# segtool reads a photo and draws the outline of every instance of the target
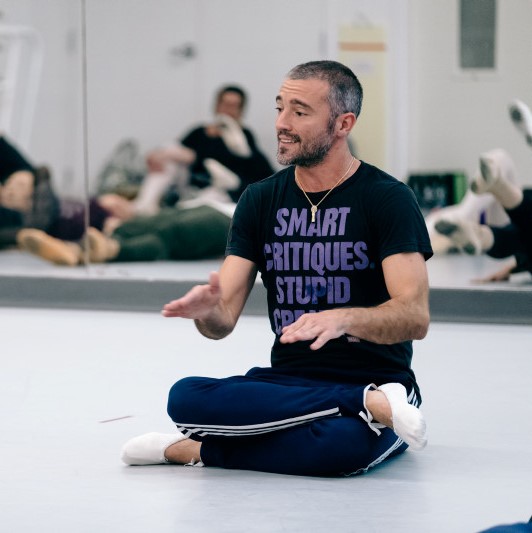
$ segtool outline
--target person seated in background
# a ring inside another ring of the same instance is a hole
[[[506,266],[502,270],[479,281],[501,281],[509,279],[511,274],[524,271],[532,272],[532,189],[523,189],[515,184],[515,169],[510,157],[504,150],[498,149],[480,155],[480,174],[471,184],[472,191],[477,194],[490,193],[505,210],[510,220],[509,224],[500,227],[482,224],[469,219],[452,216],[442,217],[435,224],[435,230],[449,238],[459,250],[472,255],[486,254],[494,258],[514,257],[512,263]]]
[[[84,264],[86,257],[90,263],[124,262],[168,260],[195,260],[222,257],[225,250],[234,204],[213,201],[201,202],[190,201],[194,204],[183,203],[183,206],[162,209],[159,213],[149,216],[137,216],[117,226],[109,236],[93,227],[89,227],[84,237],[77,242],[58,239],[40,230],[34,229],[25,229],[18,232],[18,241],[20,247],[46,260],[59,265],[74,266]]]
[[[176,175],[181,179],[181,188],[168,205],[176,205],[177,201],[193,198],[227,203],[231,211],[234,202],[249,183],[265,178],[274,172],[267,159],[258,148],[253,133],[241,124],[247,97],[243,90],[235,86],[225,86],[217,92],[215,111],[216,115],[214,123],[194,128],[180,142],[152,151],[146,159],[148,173],[141,182],[136,197],[130,198],[110,192],[100,194],[90,199],[88,217],[92,236],[98,231],[110,236],[118,225],[134,217],[156,215],[161,208],[162,201]],[[77,252],[86,230],[86,204],[80,201],[58,198],[53,191],[48,171],[46,173],[50,199],[45,221],[35,220],[34,211],[26,209],[28,205],[44,207],[44,199],[39,194],[39,200],[30,202],[23,190],[33,185],[33,166],[18,150],[5,140],[0,149],[11,152],[9,158],[0,154],[0,166],[6,160],[13,160],[17,169],[25,172],[26,179],[10,180],[3,189],[6,200],[18,189],[17,205],[21,210],[0,212],[0,227],[4,228],[0,237],[0,248],[18,246],[58,264],[75,265],[81,264]],[[181,254],[167,251],[155,255],[140,253],[137,260],[149,260],[165,258],[181,258]],[[156,219],[148,222],[140,221],[134,226],[151,234],[161,221]],[[61,244],[46,237],[52,237],[62,241],[72,241],[74,245]],[[126,146],[128,154],[127,163],[132,157],[130,146]],[[166,212],[162,218],[165,222],[173,217]],[[219,239],[213,247],[218,250]],[[22,228],[29,229],[18,235]],[[70,253],[64,253],[68,246]]]
[[[191,189],[200,189],[212,185],[213,173],[221,174],[226,180],[223,188],[228,191],[230,201],[236,202],[248,184],[270,176],[274,170],[267,158],[258,147],[254,134],[242,122],[248,95],[239,86],[227,85],[217,91],[215,103],[215,117],[212,123],[195,127],[180,140],[149,152],[146,159],[148,173],[143,180],[134,203],[136,214],[153,215],[159,208],[161,201],[176,178],[178,182],[174,200],[191,197]],[[188,167],[188,174],[183,171],[183,167]]]
[[[0,135],[0,249],[18,246],[19,231],[28,228],[41,231],[59,239],[72,240],[81,239],[85,231],[86,206],[84,202],[73,199],[60,198],[54,191],[49,169],[45,166],[36,166],[10,141],[4,135]],[[107,225],[114,226],[120,221],[131,218],[134,214],[130,202],[114,193],[89,199],[89,224],[97,229],[104,230]]]
[[[1,207],[0,216],[0,247],[16,246],[55,264],[67,266],[76,266],[88,262],[101,263],[115,261],[119,262],[167,260],[192,260],[223,256],[232,213],[235,205],[226,193],[227,184],[239,183],[237,176],[214,160],[205,160],[212,173],[211,185],[202,189],[196,198],[179,202],[177,207],[168,207],[151,216],[138,216],[132,201],[113,193],[104,194],[89,200],[89,227],[86,232],[86,204],[80,201],[59,199],[53,191],[49,174],[45,168],[38,173],[19,150],[2,137],[0,147],[0,174],[6,183],[0,190],[0,205],[3,198],[11,209]],[[33,190],[34,176],[45,175],[50,202],[46,203],[39,193],[40,189]],[[35,210],[33,206],[39,206],[46,216],[41,224],[34,223],[35,218],[28,215]],[[18,181],[5,178],[13,174]]]

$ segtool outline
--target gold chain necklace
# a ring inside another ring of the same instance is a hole
[[[302,191],[304,195],[309,203],[311,207],[311,222],[315,222],[315,216],[319,206],[332,191],[346,178],[352,167],[356,159],[357,158],[353,157],[349,166],[347,170],[344,174],[329,191],[326,192],[326,193],[317,204],[313,204],[304,189],[302,185],[297,176],[297,167],[294,173],[296,182],[299,187]]]

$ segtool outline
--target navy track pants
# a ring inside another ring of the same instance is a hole
[[[168,413],[179,430],[192,439],[202,442],[201,459],[205,465],[234,469],[243,469],[286,474],[324,476],[345,475],[363,473],[384,460],[405,450],[408,446],[388,428],[376,430],[373,423],[368,423],[364,398],[371,384],[352,385],[291,375],[273,368],[253,368],[246,375],[224,378],[188,377],[177,382],[169,392]],[[417,401],[413,392],[409,396],[409,401],[417,406]]]

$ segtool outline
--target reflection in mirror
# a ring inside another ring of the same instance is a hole
[[[456,171],[468,178],[475,173],[479,152],[509,144],[518,169],[526,169],[530,159],[529,147],[522,143],[507,115],[507,103],[516,96],[525,99],[531,81],[530,72],[511,63],[527,40],[531,3],[515,3],[497,23],[497,31],[512,38],[495,40],[497,70],[488,73],[460,71],[458,49],[459,3],[408,1],[408,9],[393,0],[356,1],[346,0],[273,0],[252,2],[245,0],[112,0],[0,0],[0,73],[2,80],[0,99],[0,124],[33,165],[45,164],[51,171],[51,182],[61,198],[88,202],[91,197],[91,224],[109,231],[117,219],[132,216],[130,201],[137,195],[151,165],[161,165],[161,155],[148,164],[148,155],[156,149],[166,149],[164,157],[178,158],[185,172],[174,174],[169,187],[166,173],[153,189],[158,199],[164,184],[163,203],[190,194],[181,187],[191,179],[186,150],[178,150],[189,132],[199,125],[221,126],[215,119],[215,94],[226,83],[244,88],[248,97],[242,121],[266,159],[277,169],[274,99],[284,74],[297,63],[323,57],[343,60],[357,72],[367,90],[363,110],[355,129],[354,144],[358,156],[405,181],[410,175]],[[10,258],[22,255],[1,252],[0,269],[3,274],[46,273],[52,276],[86,277],[90,275],[153,279],[159,269],[166,269],[159,275],[172,279],[186,268],[196,274],[198,263],[158,261],[107,263],[75,268],[58,266],[26,253],[23,263],[13,262],[9,273]],[[18,31],[33,51],[32,59],[17,62],[28,70],[15,76],[23,90],[13,91],[14,66],[22,51],[12,44],[13,36]],[[104,256],[116,254],[116,246],[91,230],[93,243]],[[76,262],[80,249],[62,247],[59,251],[67,264]],[[234,175],[224,171],[220,179],[229,193]],[[462,257],[480,276],[478,258]],[[460,280],[453,274],[453,283],[470,284],[471,275]],[[27,239],[26,246],[42,244],[38,239]],[[86,143],[84,139],[84,102],[86,106]],[[203,163],[204,174],[216,174]],[[54,254],[59,250],[50,245],[46,250]],[[26,76],[33,76],[38,82],[28,82]],[[110,226],[104,228],[104,219],[110,218]],[[8,95],[17,94],[18,104]],[[81,86],[85,71],[86,87]],[[521,175],[531,184],[526,172]]]
[[[18,20],[37,29],[45,43],[45,64],[39,91],[40,99],[71,89],[69,94],[55,101],[53,135],[46,135],[50,105],[37,107],[43,118],[34,121],[33,137],[39,136],[30,148],[37,159],[47,157],[62,196],[88,191],[90,196],[92,224],[102,229],[106,219],[126,218],[131,215],[130,206],[124,203],[138,193],[139,182],[148,174],[147,156],[153,149],[183,144],[187,134],[200,124],[214,126],[209,131],[221,129],[215,122],[215,93],[222,85],[229,84],[245,88],[248,98],[242,124],[253,134],[253,143],[246,138],[249,149],[254,142],[268,163],[275,167],[274,99],[283,76],[296,63],[322,57],[338,57],[338,30],[345,20],[361,28],[374,23],[389,27],[392,60],[399,60],[406,52],[396,28],[405,28],[405,15],[389,0],[365,7],[363,13],[346,0],[331,3],[324,0],[298,1],[286,5],[279,0],[255,3],[251,11],[247,0],[233,0],[221,3],[210,0],[158,0],[156,5],[146,0],[96,0],[73,2],[56,0],[47,3],[46,8],[37,0],[3,2],[5,19],[15,24]],[[57,262],[72,265],[78,260],[79,249],[56,245],[34,236],[25,240],[26,249],[43,250]],[[210,177],[217,170],[226,193],[231,193],[233,176],[228,165],[209,171],[207,161],[201,170]],[[83,145],[82,94],[78,84],[82,73],[86,74],[87,143]],[[137,276],[132,264],[117,270],[98,268],[97,273]],[[75,275],[86,270],[56,267],[52,275]],[[389,150],[391,171],[403,170],[394,150]],[[404,79],[393,84],[397,98],[404,94]],[[84,150],[87,156],[87,184],[82,181]],[[398,154],[405,141],[402,135],[392,144]],[[393,132],[384,134],[377,144],[385,146]],[[172,193],[185,197],[178,180]],[[304,29],[294,38],[294,19]],[[262,177],[258,171],[244,174],[244,179]],[[82,40],[79,26],[82,19],[86,40]],[[277,17],[275,6],[283,9],[284,17]],[[120,198],[101,195],[108,192],[119,193]],[[54,152],[48,144],[64,149]],[[127,24],[119,23],[126,12]],[[83,43],[87,54],[80,57]],[[51,57],[56,58],[49,66],[46,62]],[[270,28],[276,28],[274,40]],[[106,217],[108,212],[119,217]],[[66,106],[59,109],[58,101]],[[143,276],[152,277],[148,271]]]
[[[40,245],[39,237],[48,233],[67,238],[79,238],[84,232],[85,183],[83,169],[83,155],[84,143],[81,116],[81,35],[80,2],[68,0],[0,0],[0,249],[1,274],[18,275],[40,275],[51,271],[50,263],[17,248],[31,248]]]
[[[358,155],[405,182],[411,174],[452,172],[463,181],[475,173],[479,152],[501,145],[515,133],[505,108],[517,89],[525,95],[531,80],[527,69],[510,67],[512,58],[518,55],[519,43],[529,42],[527,21],[531,13],[529,3],[519,3],[496,23],[501,35],[513,35],[497,48],[497,70],[489,73],[460,70],[458,47],[460,3],[409,1],[407,7],[395,1],[307,0],[250,2],[246,0],[158,0],[156,10],[152,2],[139,0],[87,1],[88,143],[92,193],[101,186],[105,164],[129,157],[133,178],[151,150],[169,143],[174,148],[195,125],[213,123],[213,97],[219,86],[229,83],[244,87],[249,96],[244,123],[254,133],[259,147],[275,167],[274,99],[284,74],[297,63],[318,58],[335,58],[347,63],[360,77],[366,92],[363,110],[355,128],[354,145]],[[469,283],[472,277],[482,276],[485,263],[464,255],[464,263],[471,267],[460,281],[450,275],[450,283]],[[516,161],[528,165],[527,147],[516,138],[511,149]],[[130,263],[121,272],[134,276]],[[175,272],[183,268],[183,263],[169,267]],[[127,24],[118,24],[127,14]],[[484,126],[489,115],[489,128]]]
[[[117,1],[112,4],[93,2],[88,4],[88,63],[89,151],[92,161],[107,160],[91,184],[97,192],[96,202],[110,213],[100,228],[91,228],[87,238],[90,262],[132,263],[167,259],[180,261],[201,259],[219,261],[224,251],[230,219],[235,203],[248,183],[265,178],[274,172],[271,156],[267,155],[255,128],[247,123],[245,114],[256,100],[248,86],[250,81],[243,70],[224,73],[210,80],[203,80],[200,76],[206,57],[199,57],[198,31],[194,24],[201,3],[164,1],[157,5],[166,9],[163,19],[150,3]],[[114,21],[127,6],[130,24],[117,28]],[[165,269],[169,265],[153,264],[150,270]],[[91,27],[98,28],[97,39],[91,38]],[[273,114],[270,110],[269,131],[273,130]],[[127,265],[128,272],[136,265]],[[235,61],[230,55],[226,62]]]
[[[168,200],[183,208],[187,200],[228,198],[234,203],[245,184],[266,176],[277,168],[274,100],[284,75],[293,65],[307,60],[338,55],[336,42],[339,22],[347,12],[366,25],[368,18],[358,16],[349,2],[332,3],[321,0],[309,2],[255,2],[252,11],[245,0],[220,3],[207,0],[158,0],[156,10],[150,2],[118,0],[111,3],[96,0],[87,3],[88,145],[92,194],[113,193],[138,195],[133,201],[133,214],[151,214]],[[131,276],[139,272],[132,263],[133,254],[124,254],[124,234],[111,243],[91,230],[89,248],[98,237],[103,255],[98,260],[111,256],[115,262],[97,268],[97,272],[109,273],[124,256],[129,264],[120,266],[119,272]],[[202,225],[212,227],[214,221],[195,220],[196,225],[188,224],[183,230],[175,219],[172,224],[171,242],[197,243],[213,237],[201,232]],[[230,94],[228,102],[217,102],[217,91],[226,84],[244,89],[248,98],[244,110],[239,93]],[[150,250],[159,249],[159,258],[184,259],[192,256],[190,245],[186,246],[189,256],[160,242]],[[188,166],[183,147],[193,149],[194,164]],[[149,267],[149,277],[168,265],[158,262]],[[116,231],[137,234],[127,220]],[[294,38],[294,19],[304,29]],[[172,272],[183,271],[184,265],[169,265]],[[128,24],[116,24],[127,10]],[[227,225],[227,215],[223,213],[222,236]],[[208,258],[213,255],[198,251],[197,258]],[[278,18],[275,7],[283,8],[284,17]],[[242,153],[234,140],[245,141]],[[236,106],[238,117],[231,113],[230,105]],[[387,142],[383,136],[375,145]],[[138,257],[148,259],[147,255],[139,252]],[[275,27],[275,39],[270,29]],[[224,249],[218,242],[216,249]]]
[[[257,131],[250,118],[261,97],[253,90],[251,78],[225,38],[223,42],[224,52],[205,39],[206,29],[216,17],[229,18],[212,2],[161,0],[156,11],[149,2],[130,2],[120,0],[111,4],[96,1],[87,4],[87,44],[89,129],[88,142],[91,166],[91,187],[110,215],[100,229],[113,239],[105,239],[93,229],[88,234],[89,257],[95,262],[114,262],[104,270],[101,265],[97,272],[119,272],[134,275],[147,267],[137,263],[162,259],[181,260],[178,266],[159,262],[149,265],[149,277],[155,272],[182,271],[186,260],[202,259],[219,261],[223,254],[230,217],[236,200],[248,182],[269,176],[274,170],[272,152],[266,145],[266,139],[273,140],[273,104],[266,123],[267,135]],[[124,10],[128,11],[128,25],[115,25]],[[219,93],[221,86],[231,89]]]

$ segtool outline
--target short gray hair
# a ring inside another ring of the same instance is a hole
[[[361,110],[363,95],[363,89],[356,75],[347,67],[339,62],[328,60],[321,60],[304,63],[296,66],[289,71],[287,77],[294,80],[317,79],[325,81],[329,84],[330,90],[328,96],[328,100],[331,110],[331,114],[333,119],[344,113],[352,112],[358,118]]]

